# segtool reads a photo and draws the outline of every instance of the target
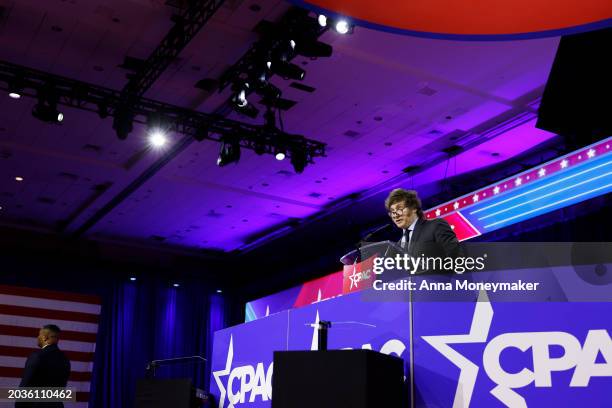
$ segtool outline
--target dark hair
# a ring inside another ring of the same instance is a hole
[[[47,330],[56,336],[60,334],[61,330],[57,325],[52,324],[48,324],[43,327],[43,329]]]
[[[418,218],[423,218],[424,215],[422,209],[420,200],[416,191],[398,188],[391,191],[385,201],[385,206],[388,212],[390,209],[391,205],[401,202],[405,203],[408,208],[415,209],[417,214]]]

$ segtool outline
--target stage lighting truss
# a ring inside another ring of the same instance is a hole
[[[133,96],[127,103],[122,97],[121,92],[100,86],[70,79],[2,61],[0,61],[0,88],[8,93],[13,83],[19,78],[22,96],[38,98],[40,90],[48,90],[51,83],[53,91],[52,98],[45,97],[44,101],[52,101],[47,105],[54,109],[60,105],[96,113],[101,116],[113,116],[113,126],[120,137],[126,137],[132,130],[134,123],[148,124],[150,118],[163,118],[165,130],[192,136],[197,141],[208,140],[220,143],[226,137],[230,136],[236,138],[240,148],[252,150],[260,154],[276,155],[280,151],[287,152],[288,158],[293,154],[298,156],[299,169],[304,161],[308,164],[313,163],[313,158],[325,156],[325,144],[299,135],[288,134],[274,127],[254,125],[225,118],[221,115],[207,114],[145,98]]]
[[[221,76],[219,83],[219,93],[231,85],[232,93],[230,104],[237,112],[256,117],[258,112],[254,107],[247,110],[247,106],[253,106],[247,100],[250,93],[255,92],[263,97],[262,103],[269,106],[274,104],[281,96],[281,91],[268,81],[274,74],[288,80],[304,80],[306,73],[301,67],[291,62],[298,54],[310,58],[328,57],[332,55],[332,46],[321,42],[317,39],[329,28],[320,26],[316,17],[310,16],[308,11],[295,7],[289,10],[277,24],[265,21],[256,26],[256,30],[261,36],[241,58]],[[245,81],[249,83],[250,87],[246,88],[242,86]],[[238,100],[242,102],[241,106],[237,105]]]

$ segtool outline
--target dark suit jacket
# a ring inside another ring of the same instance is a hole
[[[462,256],[463,252],[459,242],[454,232],[446,221],[442,219],[427,220],[423,219],[418,219],[414,228],[408,249],[408,253],[416,258],[423,254],[427,257],[455,257]]]
[[[27,359],[20,385],[20,387],[66,387],[70,373],[70,362],[63,352],[59,349],[57,345],[50,345],[34,352]],[[24,408],[29,406],[38,407],[63,407],[63,403],[16,403],[16,407]]]

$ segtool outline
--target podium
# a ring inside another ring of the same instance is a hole
[[[404,359],[369,350],[330,350],[326,351],[274,351],[274,374],[272,380],[272,408],[392,408],[405,406],[407,391],[404,385]]]

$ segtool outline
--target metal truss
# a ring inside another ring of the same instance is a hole
[[[123,109],[129,109],[135,123],[145,123],[153,115],[159,116],[167,130],[173,131],[191,136],[198,140],[224,141],[230,138],[244,148],[252,150],[259,154],[274,154],[281,150],[289,157],[296,153],[305,156],[307,163],[313,163],[313,158],[325,156],[325,143],[309,139],[299,135],[288,134],[276,128],[263,125],[253,125],[225,118],[220,115],[203,113],[142,97],[132,97],[127,106],[120,91],[48,73],[6,62],[0,60],[0,89],[7,90],[14,84],[19,84],[23,95],[35,97],[41,89],[51,89],[57,99],[58,104],[96,113],[102,117],[114,116]]]
[[[174,18],[175,24],[144,63],[143,67],[138,71],[134,75],[125,86],[121,92],[122,98],[126,100],[143,95],[153,84],[184,48],[214,14],[224,2],[224,0],[190,0],[187,8],[178,16]]]

